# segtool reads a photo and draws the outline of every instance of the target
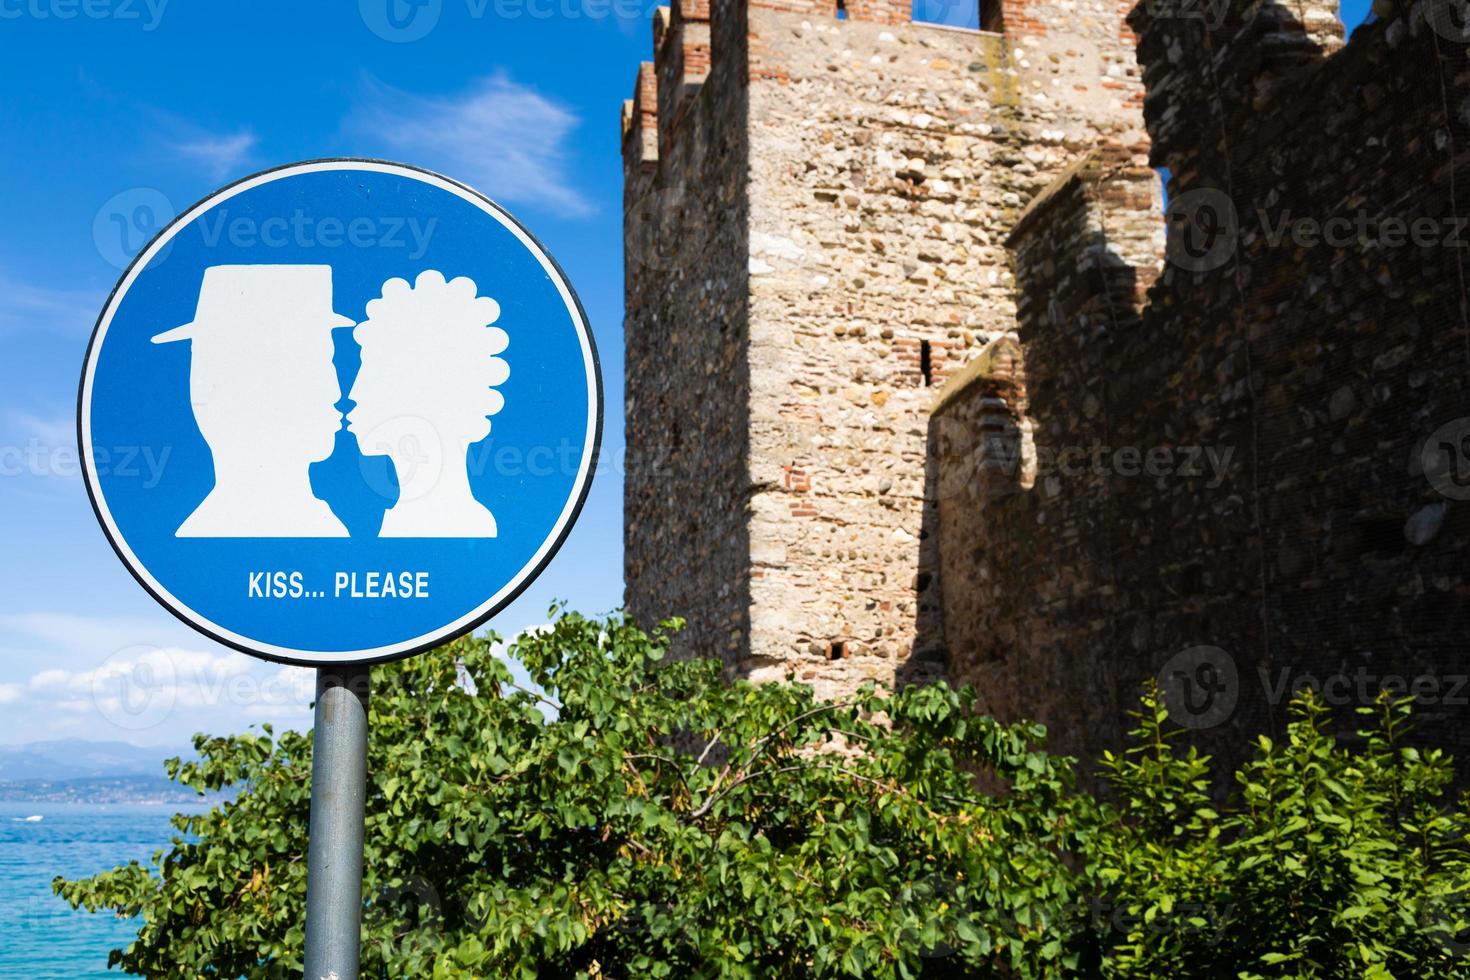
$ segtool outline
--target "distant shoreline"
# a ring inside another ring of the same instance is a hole
[[[0,781],[0,803],[49,803],[191,805],[212,805],[230,798],[226,794],[214,793],[203,796],[162,776],[132,775],[107,777],[85,777],[55,780],[35,779]]]

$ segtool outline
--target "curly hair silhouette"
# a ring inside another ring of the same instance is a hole
[[[472,494],[467,461],[468,447],[490,435],[490,417],[503,409],[505,397],[494,388],[509,378],[509,365],[498,356],[510,344],[506,331],[493,325],[501,313],[497,301],[478,295],[474,281],[462,276],[449,281],[437,270],[422,271],[413,285],[398,277],[383,283],[380,297],[366,304],[367,318],[352,332],[362,351],[361,368],[348,397],[357,404],[348,414],[348,426],[365,454],[390,456],[399,484],[398,501],[385,513],[380,537],[494,537],[497,533],[495,518]]]

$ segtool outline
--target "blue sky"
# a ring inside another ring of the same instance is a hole
[[[412,0],[398,0],[399,21],[387,20],[387,0],[318,4],[263,0],[0,0],[0,215],[0,344],[4,355],[0,415],[0,743],[74,736],[179,747],[196,730],[230,731],[260,720],[304,724],[307,675],[228,652],[177,623],[132,581],[97,529],[77,472],[73,431],[77,375],[93,320],[126,259],[161,221],[229,180],[275,164],[315,157],[361,155],[399,159],[448,173],[499,200],[532,228],[565,268],[584,302],[602,353],[607,403],[605,461],[579,523],[549,571],[494,624],[505,634],[542,622],[554,597],[593,613],[621,603],[622,317],[620,107],[651,44],[646,0]],[[946,2],[939,15],[958,25],[974,19],[964,5]],[[1368,0],[1351,0],[1344,12],[1350,25],[1362,18]]]

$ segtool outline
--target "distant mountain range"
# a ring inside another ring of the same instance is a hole
[[[192,750],[163,747],[140,747],[121,742],[69,739],[0,746],[0,802],[180,803],[201,801],[194,791],[169,781],[163,771],[163,760],[174,756],[193,757]]]
[[[193,757],[192,750],[164,747],[140,747],[121,742],[66,739],[13,745],[0,745],[0,782],[42,779],[52,781],[102,777],[140,776],[164,777],[163,760],[175,756]]]

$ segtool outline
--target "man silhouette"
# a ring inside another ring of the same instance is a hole
[[[153,336],[154,344],[191,340],[190,396],[196,422],[211,452],[215,478],[213,489],[175,532],[178,537],[347,537],[348,531],[326,504],[311,493],[308,466],[331,455],[341,416],[334,406],[342,394],[332,361],[331,329],[353,326],[355,321],[333,312],[330,265],[221,265],[205,269],[194,321]]]

